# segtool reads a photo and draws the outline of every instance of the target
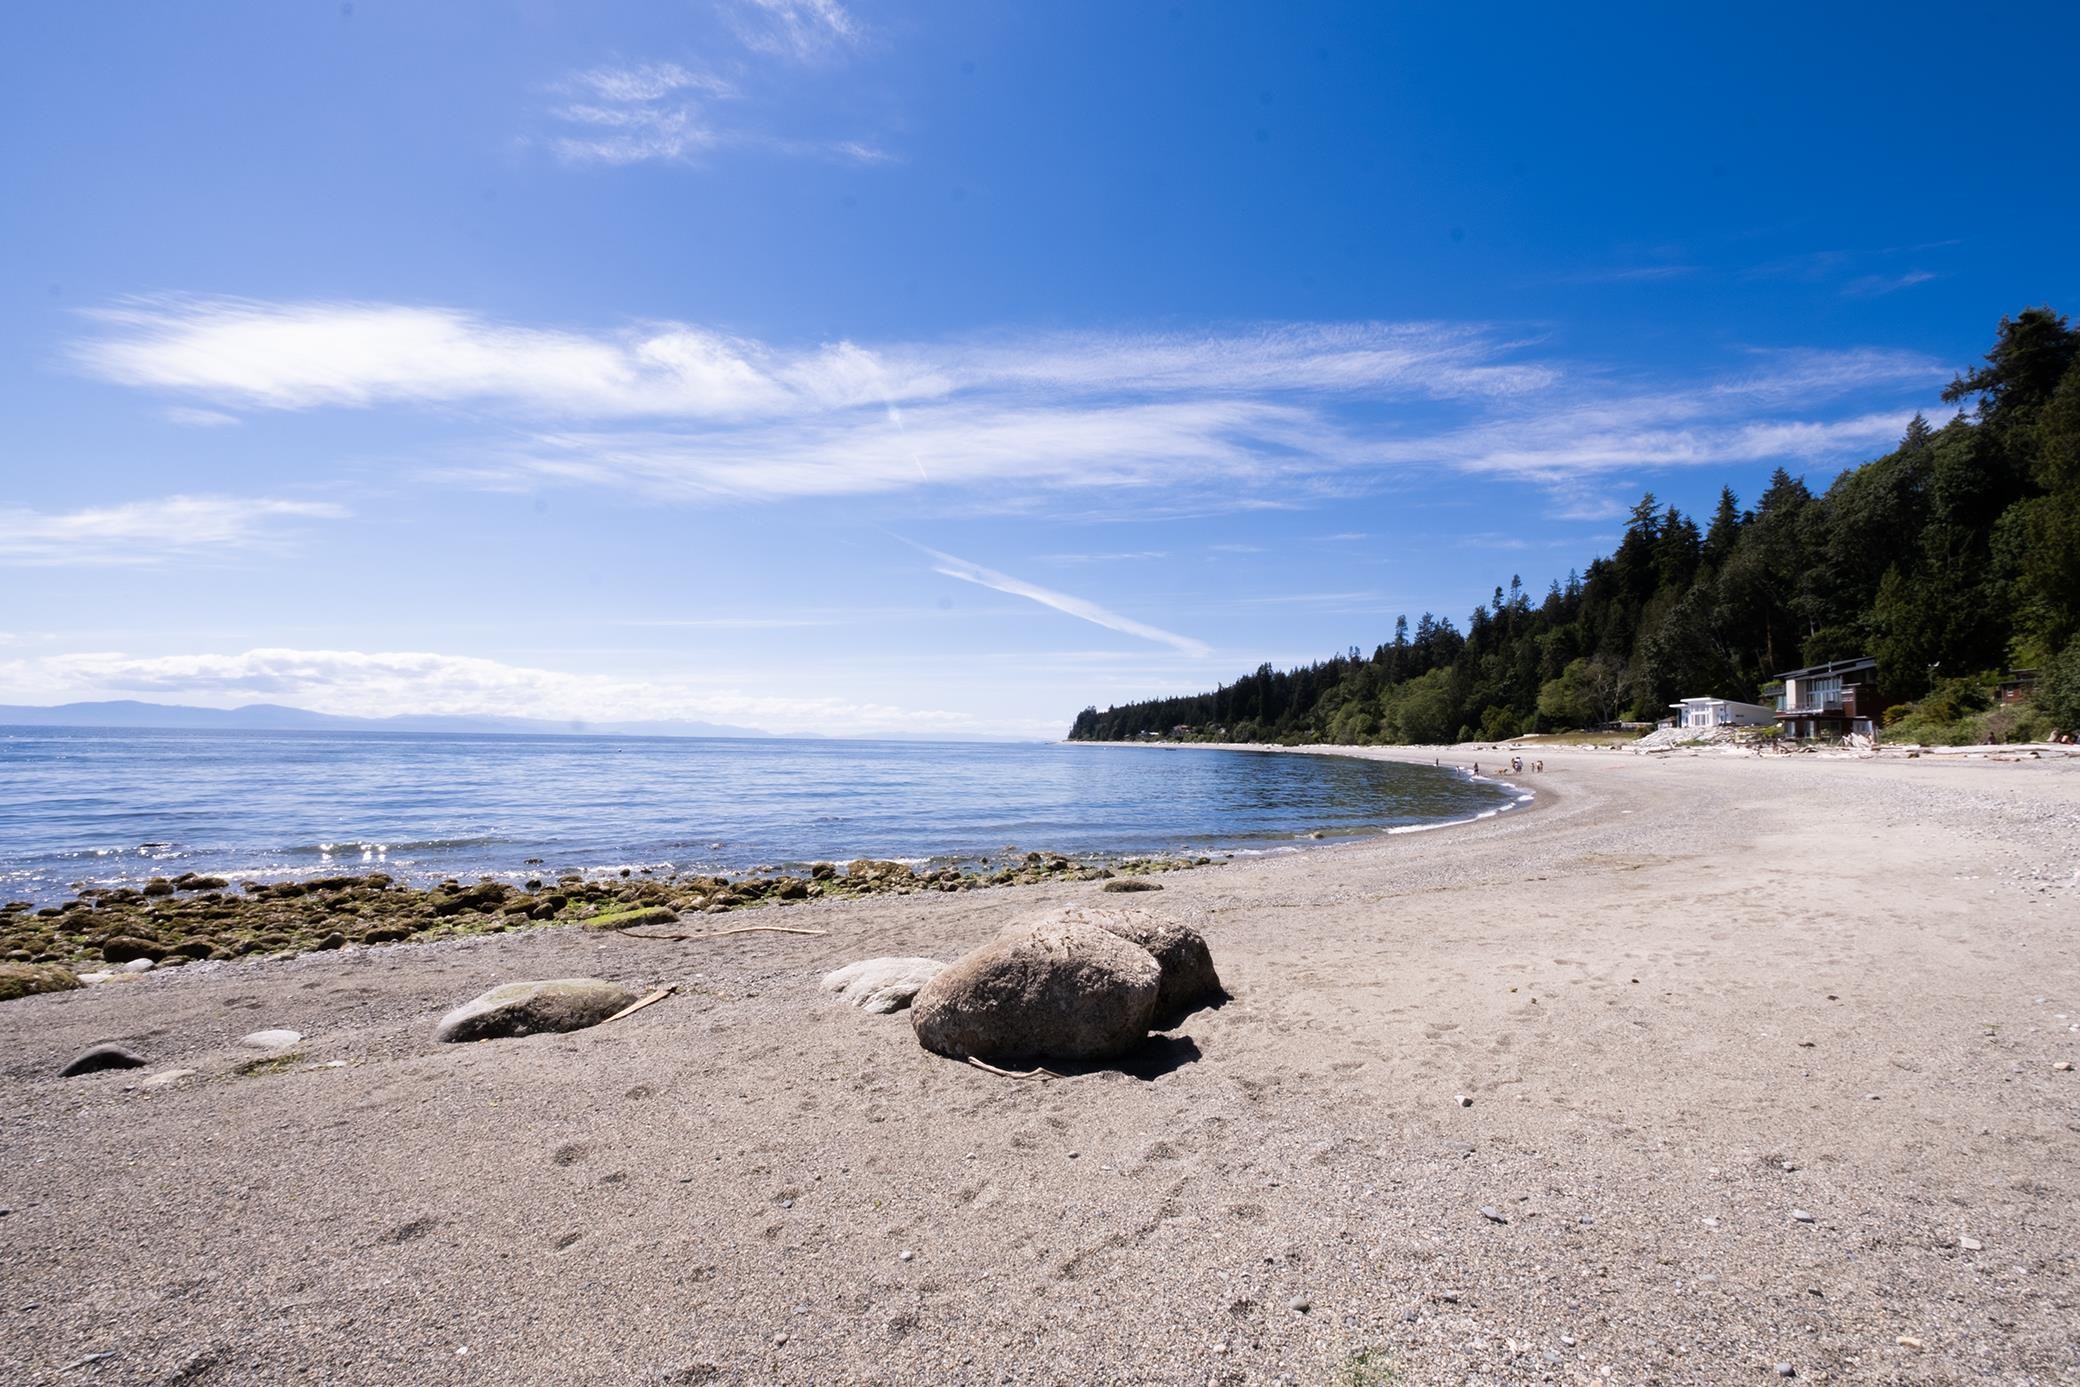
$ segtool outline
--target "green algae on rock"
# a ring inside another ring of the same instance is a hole
[[[347,875],[268,883],[249,881],[234,889],[222,878],[185,875],[167,880],[172,890],[89,887],[72,900],[39,909],[24,901],[0,905],[0,963],[102,966],[142,959],[166,968],[178,961],[220,960],[498,933],[546,925],[578,925],[607,930],[668,922],[687,912],[705,914],[874,895],[966,891],[990,886],[1126,879],[1207,864],[1208,859],[1131,859],[1100,865],[1051,854],[1010,849],[969,869],[862,858],[845,866],[815,863],[807,873],[772,872],[735,878],[707,875],[590,878],[574,873],[517,886],[489,879],[470,884],[451,879],[426,888],[403,885],[387,874]]]
[[[0,964],[0,1001],[14,1000],[28,995],[77,989],[84,985],[70,969],[58,965],[7,962]]]

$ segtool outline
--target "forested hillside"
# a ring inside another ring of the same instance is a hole
[[[1618,548],[1534,599],[1514,577],[1463,625],[1430,614],[1397,620],[1391,640],[1289,671],[1261,667],[1214,691],[1079,713],[1071,739],[1116,740],[1190,726],[1195,735],[1240,740],[1435,742],[1660,717],[1674,698],[1706,694],[1755,702],[1772,676],[1787,669],[1850,656],[1875,655],[1888,704],[1921,699],[1969,711],[1992,672],[2011,667],[2044,670],[2038,703],[2064,728],[2079,720],[2080,632],[2080,333],[2047,308],[2003,319],[1986,364],[1955,379],[1942,397],[1960,411],[1939,429],[1917,416],[1893,452],[1839,474],[1821,495],[1780,469],[1750,509],[1728,488],[1709,517],[1691,518],[1647,495],[1634,507]]]

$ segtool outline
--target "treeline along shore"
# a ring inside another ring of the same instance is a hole
[[[2048,308],[2033,308],[2002,322],[1984,365],[1956,377],[1943,396],[1960,410],[1939,428],[1917,414],[1893,452],[1840,473],[1822,494],[1780,468],[1751,509],[1727,488],[1704,523],[1646,494],[1633,509],[1618,548],[1533,599],[1516,577],[1470,614],[1463,631],[1448,617],[1400,618],[1390,641],[1292,670],[1260,668],[1210,692],[1082,710],[1068,735],[1078,741],[1178,735],[1225,741],[1431,744],[1662,717],[1673,700],[1695,696],[1761,702],[1780,673],[1840,659],[1875,658],[1885,723],[1929,741],[2031,740],[2080,728],[2080,333]],[[1996,706],[1994,693],[2010,670],[2035,691],[2031,703]]]

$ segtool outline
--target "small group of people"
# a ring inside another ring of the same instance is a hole
[[[1524,774],[1525,762],[1521,756],[1512,756],[1508,763],[1510,773],[1517,774]],[[1543,762],[1541,758],[1532,762],[1532,773],[1543,773]],[[1477,761],[1472,764],[1471,773],[1476,776],[1481,774],[1480,765]]]

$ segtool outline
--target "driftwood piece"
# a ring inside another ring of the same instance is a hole
[[[601,1024],[607,1024],[624,1018],[653,1004],[675,993],[678,989],[678,984],[670,983],[658,988],[605,1019]]]
[[[827,930],[764,925],[753,925],[700,933],[638,933],[633,930],[617,931],[625,937],[667,941],[698,941],[753,932],[772,932],[801,935],[824,936],[828,934]]]
[[[1003,1077],[1015,1079],[1039,1079],[1043,1080],[1064,1079],[1072,1077],[1037,1066],[1031,1071],[1022,1073],[1005,1069],[993,1065],[969,1055],[966,1060],[968,1064],[983,1070]]]

